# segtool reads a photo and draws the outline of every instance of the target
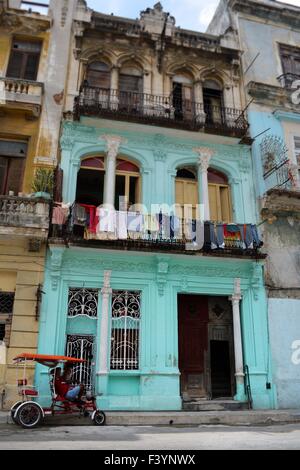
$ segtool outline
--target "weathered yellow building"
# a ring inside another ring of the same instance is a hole
[[[36,350],[39,319],[39,304],[41,299],[45,257],[49,223],[50,200],[34,193],[33,183],[36,178],[36,170],[41,167],[52,170],[57,166],[57,152],[67,67],[67,57],[71,32],[71,25],[79,4],[79,12],[86,9],[86,3],[80,0],[50,0],[49,5],[41,9],[20,0],[0,0],[0,408],[7,408],[16,398],[16,373],[12,359],[19,353],[25,351],[32,352]],[[40,187],[41,191],[49,191],[48,187]]]

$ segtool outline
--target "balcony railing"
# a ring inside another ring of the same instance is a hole
[[[61,239],[66,243],[73,243],[81,245],[129,250],[154,251],[168,251],[188,253],[192,254],[196,251],[206,253],[212,253],[222,255],[261,257],[259,249],[262,245],[255,225],[247,224],[229,224],[205,222],[194,220],[181,219],[175,216],[169,216],[160,214],[154,215],[143,215],[138,213],[110,212],[105,210],[98,212],[96,208],[91,213],[89,205],[88,215],[85,220],[81,213],[78,219],[78,205],[74,204],[64,223],[55,221],[51,226],[50,235],[53,241]]]
[[[297,81],[300,81],[300,75],[292,73],[287,73],[279,76],[277,79],[280,83],[282,87],[287,89],[288,90],[292,90],[293,88],[293,83]]]
[[[44,90],[44,86],[43,83],[27,80],[14,78],[0,77],[0,106],[5,106],[23,109],[36,117],[40,115]]]
[[[38,199],[31,197],[0,196],[0,234],[5,234],[7,228],[29,229],[29,234],[35,233],[36,229],[44,231],[48,233],[49,225],[49,220],[50,202],[43,199]],[[10,230],[9,233],[13,233]]]
[[[196,131],[201,130],[212,133],[242,137],[246,134],[248,127],[248,123],[243,112],[237,109],[210,105],[177,98],[173,96],[166,97],[142,93],[127,92],[110,89],[105,89],[87,86],[83,86],[81,90],[79,96],[75,98],[74,109],[74,115],[76,120],[83,116],[92,116],[137,122],[148,124],[179,128]]]

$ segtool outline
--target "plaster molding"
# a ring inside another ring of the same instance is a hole
[[[169,262],[167,258],[157,257],[157,265],[156,270],[157,268],[157,274],[156,279],[158,290],[159,296],[163,296],[165,291],[165,287],[167,283],[167,279],[169,270]]]
[[[259,292],[261,288],[263,285],[262,265],[258,263],[255,263],[252,269],[251,285],[255,301],[258,301],[259,297]]]
[[[49,246],[51,258],[50,259],[50,273],[52,290],[57,290],[59,281],[61,277],[61,273],[64,253],[66,249],[65,246],[61,247],[53,246]]]
[[[206,172],[208,169],[212,158],[215,153],[216,152],[212,149],[207,147],[201,147],[197,148],[194,148],[193,151],[197,153],[199,158],[198,159],[198,165],[201,172]]]
[[[167,152],[161,149],[157,149],[153,151],[154,156],[154,160],[157,162],[166,162],[167,156]]]
[[[126,144],[127,140],[122,137],[122,136],[105,134],[101,136],[101,139],[105,141],[107,146],[107,157],[110,158],[115,159],[119,152],[119,149],[122,144]]]

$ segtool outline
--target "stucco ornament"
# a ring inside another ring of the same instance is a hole
[[[210,165],[211,158],[212,158],[215,153],[211,148],[205,147],[201,147],[197,148],[194,148],[193,151],[195,151],[198,155],[199,156],[198,163],[200,170],[201,171],[207,171]]]
[[[112,158],[116,157],[119,151],[121,144],[125,144],[127,142],[126,139],[125,139],[120,136],[114,135],[109,135],[107,134],[100,137],[106,142],[107,146],[107,154],[108,158],[112,157]]]
[[[57,291],[59,280],[60,282],[62,265],[63,260],[63,256],[65,251],[65,247],[58,247],[50,246],[51,259],[50,262],[50,272],[52,289]]]

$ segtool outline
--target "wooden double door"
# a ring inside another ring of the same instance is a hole
[[[181,377],[180,381],[181,393],[184,399],[231,397],[234,393],[234,366],[233,351],[232,324],[227,320],[230,312],[227,312],[226,320],[214,318],[214,311],[215,305],[209,297],[197,295],[179,295],[178,299],[179,367]]]

